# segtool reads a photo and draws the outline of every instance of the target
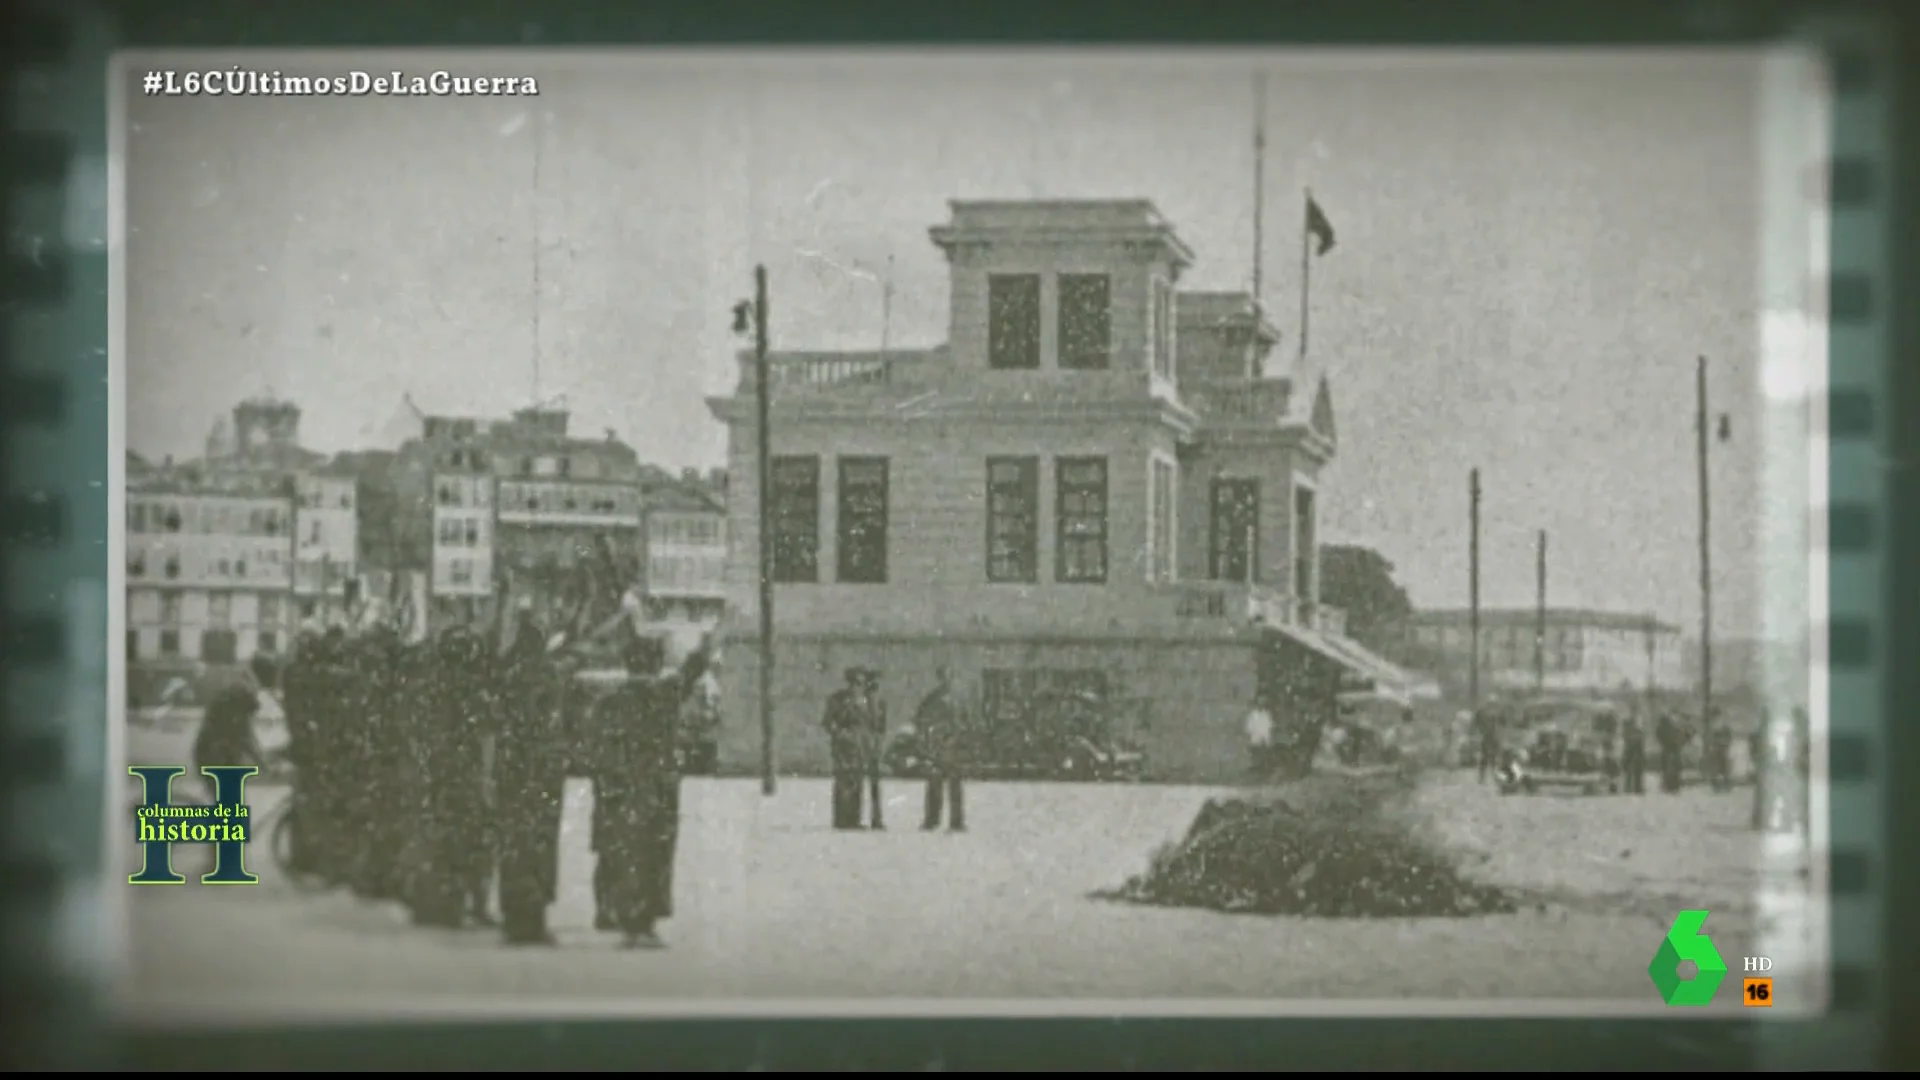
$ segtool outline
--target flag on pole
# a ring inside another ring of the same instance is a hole
[[[1306,198],[1306,226],[1308,233],[1316,243],[1315,256],[1325,256],[1335,245],[1335,231],[1329,219],[1310,193]]]

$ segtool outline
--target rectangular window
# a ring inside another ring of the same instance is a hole
[[[179,624],[182,619],[182,605],[180,596],[176,594],[167,594],[162,597],[161,606],[160,621],[169,624]]]
[[[1108,490],[1107,461],[1102,458],[1062,458],[1057,460],[1056,505],[1057,580],[1066,583],[1104,583],[1107,578]]]
[[[1059,367],[1072,370],[1105,370],[1110,366],[1111,320],[1110,277],[1104,274],[1061,274],[1058,279]]]
[[[257,621],[261,626],[277,626],[282,615],[281,597],[273,594],[262,593],[258,598]]]
[[[473,581],[473,563],[467,559],[461,558],[448,561],[449,583],[456,586],[470,586]]]
[[[888,568],[889,463],[885,457],[842,457],[838,461],[837,580],[844,583],[886,583]]]
[[[1297,546],[1295,556],[1296,578],[1295,584],[1296,596],[1303,601],[1313,600],[1312,586],[1317,555],[1317,523],[1315,519],[1315,494],[1313,490],[1302,487],[1295,489],[1295,521]]]
[[[255,650],[256,654],[266,654],[270,655],[278,651],[278,635],[272,631],[262,631],[258,633]]]
[[[814,456],[784,456],[773,459],[770,497],[772,577],[774,581],[784,583],[813,583],[819,581],[818,555],[820,524],[820,460]]]
[[[1163,279],[1155,279],[1153,286],[1152,314],[1153,330],[1153,370],[1156,375],[1169,380],[1175,378],[1175,359],[1174,290],[1171,284]]]
[[[231,596],[223,593],[217,593],[208,596],[208,621],[210,625],[217,627],[225,627],[230,624],[232,609]]]
[[[1260,580],[1258,553],[1259,486],[1257,479],[1221,479],[1213,480],[1211,495],[1211,543],[1209,577],[1215,580],[1256,582]]]
[[[1040,339],[1041,325],[1040,276],[1036,274],[994,274],[988,276],[988,358],[990,367],[996,369],[1038,369],[1040,365]]]
[[[1158,582],[1171,582],[1174,577],[1175,473],[1172,463],[1155,458],[1151,463],[1152,532],[1151,537],[1151,580]]]
[[[1039,506],[1038,459],[1001,457],[987,459],[987,578],[990,582],[1029,583],[1037,581]]]
[[[129,630],[125,632],[126,658],[129,664],[139,661],[139,636],[137,631]]]
[[[160,655],[170,657],[178,656],[180,652],[180,638],[177,630],[163,629],[159,634],[159,641],[158,645]]]

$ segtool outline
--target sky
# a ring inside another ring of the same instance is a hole
[[[1550,533],[1550,603],[1656,613],[1690,628],[1698,618],[1697,501],[1693,432],[1695,356],[1710,356],[1712,410],[1730,414],[1735,438],[1713,449],[1717,633],[1757,635],[1761,586],[1761,63],[1754,54],[1083,53],[515,54],[219,56],[219,64],[314,74],[393,70],[536,76],[534,98],[126,98],[127,446],[152,457],[197,455],[216,416],[241,397],[268,392],[302,405],[304,442],[327,452],[370,443],[408,394],[429,412],[498,415],[540,396],[566,393],[578,432],[612,430],[666,467],[721,464],[727,436],[702,399],[730,389],[736,372],[728,308],[750,292],[753,264],[768,266],[775,349],[935,344],[947,336],[946,264],[926,236],[953,198],[1150,197],[1199,255],[1181,288],[1247,288],[1253,263],[1253,73],[1266,75],[1264,294],[1297,376],[1330,378],[1341,445],[1322,485],[1325,539],[1377,547],[1421,607],[1467,603],[1467,472],[1483,470],[1482,603],[1531,606],[1536,531]],[[1339,241],[1311,270],[1309,355],[1298,363],[1302,190],[1311,186]],[[883,328],[881,274],[895,282],[890,319]]]

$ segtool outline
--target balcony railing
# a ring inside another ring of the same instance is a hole
[[[1274,427],[1287,418],[1291,399],[1291,382],[1281,379],[1199,379],[1190,381],[1183,380],[1180,389],[1181,397],[1210,424],[1236,427]]]
[[[914,352],[897,355],[865,354],[775,354],[769,357],[769,382],[776,390],[830,390],[875,386],[886,386],[902,381],[915,364],[924,364],[925,354]],[[755,385],[754,359],[749,353],[739,358],[739,390],[751,394]]]

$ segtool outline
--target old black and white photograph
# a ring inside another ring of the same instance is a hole
[[[1809,631],[1827,602],[1812,516],[1825,497],[1821,431],[1808,404],[1826,377],[1818,295],[1822,81],[1811,60],[1760,51],[637,51],[123,54],[113,92],[115,564],[112,850],[128,1017],[172,1024],[421,1015],[1675,1014],[1820,1011],[1826,1004],[1825,682]]]

